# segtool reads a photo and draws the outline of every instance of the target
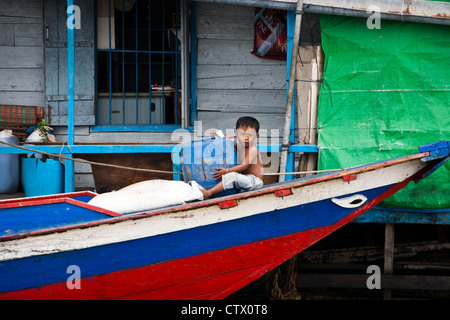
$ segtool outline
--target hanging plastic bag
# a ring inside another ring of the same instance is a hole
[[[285,60],[287,56],[286,54],[287,50],[287,37],[286,10],[280,10],[261,8],[256,8],[255,14],[254,31],[254,48],[250,53],[262,58]]]

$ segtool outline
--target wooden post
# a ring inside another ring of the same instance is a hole
[[[311,63],[297,63],[297,77],[307,81],[307,82],[298,81],[297,87],[298,105],[301,105],[300,95],[303,94],[303,98],[302,102],[306,105],[306,132],[303,133],[304,129],[302,126],[305,122],[300,118],[305,116],[303,111],[302,113],[299,106],[298,112],[298,133],[299,139],[304,135],[302,142],[307,145],[317,145],[318,140],[317,133],[318,97],[319,99],[320,84],[319,82],[322,76],[323,70],[323,52],[321,46],[306,46],[304,47],[300,47],[299,54],[302,53]],[[318,154],[308,153],[300,154],[300,159],[298,167],[298,171],[312,171],[317,170],[317,166]],[[306,92],[308,92],[308,96],[306,100],[306,96]],[[305,175],[300,175],[299,177],[307,176]],[[304,57],[301,61],[305,61]]]
[[[384,275],[392,275],[393,273],[394,248],[395,243],[394,242],[394,224],[385,224],[385,236],[384,259]],[[384,300],[391,300],[391,289],[384,289]]]
[[[296,65],[298,52],[298,48],[300,37],[300,33],[303,9],[303,0],[297,0],[297,5],[295,21],[295,25],[293,43],[291,62],[289,71],[290,71],[288,87],[288,94],[286,107],[285,120],[283,134],[283,139],[281,156],[280,169],[280,173],[285,173],[287,165],[288,159],[288,155],[290,134],[292,115],[292,106],[294,99],[295,80],[296,72]],[[280,175],[279,181],[281,182],[285,181],[285,175]]]
[[[75,96],[75,31],[74,26],[67,25],[67,39],[68,59],[67,63],[68,67],[68,145],[70,146],[74,145],[74,118]],[[73,192],[75,188],[74,165],[74,161],[65,161],[65,193]],[[67,20],[71,22],[70,17],[74,14],[70,11],[73,5],[73,0],[67,0]],[[65,154],[65,157],[72,158],[72,154]]]

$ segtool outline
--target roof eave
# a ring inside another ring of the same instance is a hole
[[[304,0],[303,12],[358,17],[367,18],[374,14],[374,8],[379,11],[381,19],[434,24],[450,25],[450,3],[446,2],[415,0]],[[200,2],[209,2],[256,7],[262,7],[296,11],[296,0],[193,0]]]

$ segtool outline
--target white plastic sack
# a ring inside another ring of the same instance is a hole
[[[88,202],[89,204],[119,213],[124,214],[135,212],[145,211],[169,206],[185,204],[187,202],[198,200],[203,200],[203,195],[199,188],[201,188],[196,182],[186,183],[182,181],[158,180],[151,180],[137,183],[116,191],[111,192],[98,195]]]
[[[0,138],[9,138],[13,137],[12,130],[4,130],[0,132]]]
[[[25,141],[25,142],[30,143],[37,143],[42,142],[44,138],[42,133],[41,132],[37,127],[27,138]],[[47,136],[49,140],[49,142],[56,142],[56,139],[54,135],[50,133],[47,132]],[[50,130],[53,128],[47,127],[49,131]]]

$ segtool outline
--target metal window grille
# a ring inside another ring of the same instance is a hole
[[[141,125],[164,124],[181,124],[180,114],[181,68],[181,40],[180,21],[181,17],[179,0],[97,0],[97,44],[97,125]]]

